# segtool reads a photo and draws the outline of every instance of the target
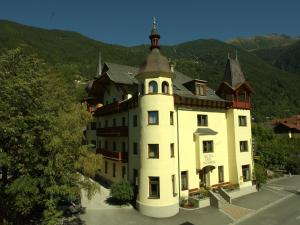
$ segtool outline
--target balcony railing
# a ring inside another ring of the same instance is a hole
[[[128,127],[126,126],[117,126],[119,127],[114,127],[98,128],[97,131],[97,136],[106,136],[123,137],[127,137],[128,135]]]
[[[246,109],[250,109],[251,107],[251,106],[250,102],[233,101],[232,106],[234,108]]]
[[[129,161],[128,160],[128,152],[116,152],[103,149],[97,149],[96,152],[98,154],[102,154],[103,156],[104,157],[109,159],[125,162]]]

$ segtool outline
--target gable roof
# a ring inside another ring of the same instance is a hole
[[[136,73],[137,75],[138,69],[139,68],[129,66],[106,62],[103,69],[104,71],[104,73],[106,73],[112,81],[116,83],[134,85],[132,84],[137,84],[137,80],[135,78]]]

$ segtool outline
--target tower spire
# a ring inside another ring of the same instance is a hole
[[[101,76],[102,68],[102,63],[101,52],[99,49],[98,67],[97,68],[97,77],[100,77]]]
[[[151,32],[149,38],[151,40],[151,44],[150,48],[151,50],[157,48],[159,49],[160,47],[159,48],[159,43],[160,35],[158,33],[157,28],[157,24],[156,19],[157,18],[153,17],[153,23]]]

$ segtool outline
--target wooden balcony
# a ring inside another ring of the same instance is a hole
[[[96,153],[98,154],[102,154],[103,156],[103,157],[114,160],[118,161],[127,162],[128,160],[128,152],[116,152],[103,149],[96,149]]]
[[[249,102],[233,101],[232,103],[232,107],[234,108],[243,109],[250,109],[251,107],[251,103]]]
[[[116,127],[110,127],[102,128],[98,128],[96,134],[98,136],[104,136],[123,137],[127,137],[128,135],[128,127],[126,126],[120,126]]]

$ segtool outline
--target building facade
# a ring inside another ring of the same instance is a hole
[[[237,59],[228,58],[225,70],[224,78],[216,92],[212,90],[204,80],[193,79],[173,69],[166,58],[160,52],[159,41],[160,37],[154,21],[150,36],[151,43],[150,52],[140,68],[110,63],[104,63],[100,76],[89,84],[87,89],[89,96],[86,100],[89,110],[93,115],[93,121],[86,132],[87,142],[95,145],[95,151],[103,157],[101,176],[109,182],[128,181],[134,186],[137,207],[141,213],[154,217],[169,217],[178,213],[180,198],[188,196],[191,190],[197,189],[201,186],[217,187],[227,183],[238,184],[240,188],[252,186],[252,172],[253,166],[251,128],[250,95],[254,92],[246,80]]]

